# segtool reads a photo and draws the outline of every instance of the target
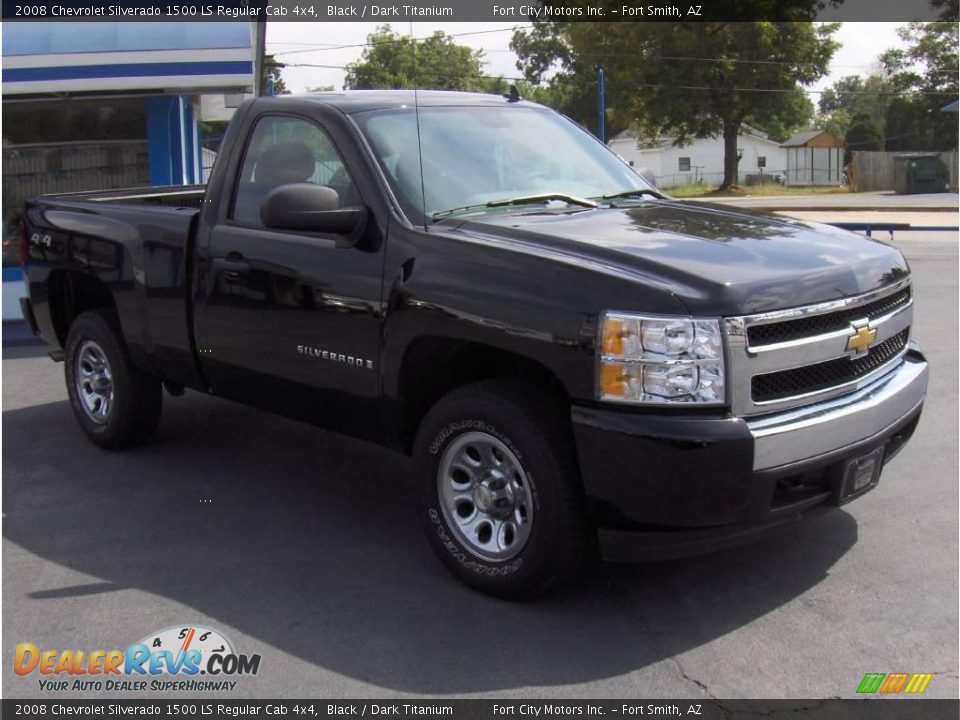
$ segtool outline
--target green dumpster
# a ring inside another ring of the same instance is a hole
[[[947,192],[949,188],[949,175],[947,167],[937,156],[931,155],[896,156],[894,160],[895,192],[899,194],[934,193]]]

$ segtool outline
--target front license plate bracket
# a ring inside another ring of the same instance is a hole
[[[867,453],[847,460],[843,466],[838,502],[842,504],[856,498],[872,489],[878,484],[883,465],[884,446],[880,446]]]

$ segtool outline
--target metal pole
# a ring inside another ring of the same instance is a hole
[[[262,96],[264,89],[264,85],[263,81],[265,50],[266,26],[266,19],[255,22],[255,50],[254,67],[255,75],[254,79],[253,92],[256,97]]]
[[[605,118],[605,78],[603,68],[599,66],[597,79],[598,87],[598,136],[602,143],[606,143]]]

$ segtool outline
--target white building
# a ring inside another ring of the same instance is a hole
[[[609,147],[637,169],[647,168],[655,175],[659,186],[665,189],[691,183],[701,182],[712,185],[719,185],[724,176],[724,141],[722,137],[699,138],[684,146],[673,146],[673,137],[662,137],[652,142],[640,140],[634,130],[625,130],[610,140]],[[742,185],[758,183],[769,178],[775,182],[787,173],[787,150],[760,130],[742,125],[737,147],[741,157],[738,168],[738,183]]]
[[[830,133],[822,130],[813,130],[800,133],[787,140],[783,145],[787,153],[787,161],[786,184],[796,186],[812,186],[841,185],[843,148],[841,141]]]

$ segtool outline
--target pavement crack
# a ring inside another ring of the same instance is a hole
[[[706,696],[712,700],[717,701],[717,699],[706,684],[688,674],[683,665],[676,657],[669,657],[669,659],[674,665],[677,671],[683,679],[699,688]],[[723,707],[718,703],[722,711]]]

